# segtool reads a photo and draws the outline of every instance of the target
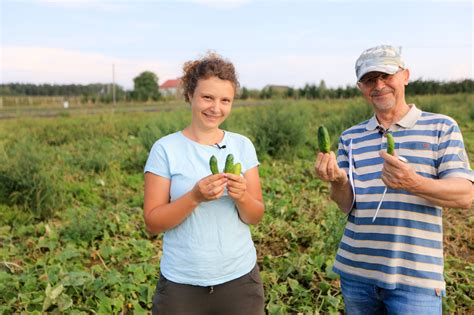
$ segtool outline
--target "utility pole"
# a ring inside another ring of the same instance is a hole
[[[113,80],[112,90],[113,98],[113,104],[115,107],[116,103],[115,86],[115,67],[114,63],[112,68]]]

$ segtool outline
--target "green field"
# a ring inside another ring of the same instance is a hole
[[[190,110],[179,106],[176,110],[122,113],[111,111],[99,111],[94,115],[74,114],[48,118],[19,117],[0,121],[0,314],[92,314],[148,314],[159,270],[162,236],[150,237],[146,233],[142,216],[143,194],[143,169],[150,147],[159,137],[183,128],[190,119]],[[317,128],[321,123],[328,127],[335,150],[338,136],[344,129],[370,117],[370,109],[361,98],[346,100],[298,101],[274,101],[271,105],[236,107],[222,128],[247,135],[254,143],[261,163],[260,172],[266,208],[264,220],[252,229],[266,295],[267,314],[343,314],[343,303],[337,276],[331,270],[338,243],[343,231],[345,217],[329,199],[327,185],[315,178],[313,169],[317,140]],[[474,314],[474,210],[444,209],[445,251],[445,273],[448,295],[443,301],[445,314]],[[463,133],[470,160],[474,165],[474,95],[461,94],[448,96],[426,96],[407,99],[425,110],[447,114],[457,120]]]

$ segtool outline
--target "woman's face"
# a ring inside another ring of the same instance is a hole
[[[228,117],[231,111],[233,99],[234,99],[235,91],[233,84],[229,81],[220,79],[216,77],[211,77],[207,79],[201,79],[199,80],[193,95],[189,95],[192,111],[193,119],[192,117],[193,124],[196,124],[199,128],[206,129],[211,129],[218,128],[221,123]]]

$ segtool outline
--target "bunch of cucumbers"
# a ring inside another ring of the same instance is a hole
[[[240,175],[241,173],[241,163],[238,163],[234,164],[234,157],[232,154],[228,154],[226,158],[225,166],[223,172],[226,173],[231,173],[236,175]],[[210,169],[213,175],[214,174],[218,174],[219,172],[217,159],[214,155],[212,155],[209,161]]]

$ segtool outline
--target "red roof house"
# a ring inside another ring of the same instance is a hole
[[[162,84],[159,87],[160,93],[165,96],[169,96],[173,95],[178,96],[178,95],[181,91],[181,80],[179,79],[170,79],[172,80],[167,80]]]

